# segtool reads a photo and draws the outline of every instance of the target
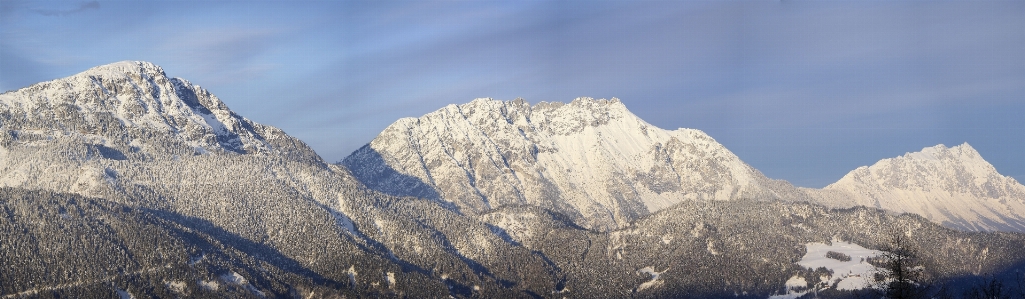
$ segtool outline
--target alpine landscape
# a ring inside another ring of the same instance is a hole
[[[1021,2],[581,1],[2,1],[0,14],[0,299],[15,298],[880,298],[1025,298],[1025,164],[1020,151],[1025,145],[1025,6]]]
[[[480,99],[393,123],[372,141],[338,163],[327,163],[303,142],[274,127],[258,124],[232,111],[217,96],[185,79],[168,77],[159,66],[147,62],[127,61],[96,67],[70,77],[44,82],[0,95],[2,123],[2,283],[4,296],[267,297],[397,296],[402,297],[797,297],[813,290],[821,295],[850,296],[870,287],[876,268],[870,264],[899,234],[916,253],[930,282],[968,285],[983,275],[1012,279],[1025,263],[1024,214],[1025,186],[1000,174],[967,143],[950,148],[939,145],[859,168],[823,189],[806,189],[766,177],[706,134],[696,129],[663,130],[638,118],[619,100],[579,98],[565,104]],[[830,252],[848,257],[828,259]]]

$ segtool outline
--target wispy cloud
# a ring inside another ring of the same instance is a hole
[[[278,45],[286,30],[262,28],[263,27],[246,28],[231,26],[208,28],[185,28],[165,29],[169,36],[152,45],[149,49],[158,56],[163,57],[179,66],[201,75],[207,80],[206,84],[220,85],[254,79],[273,69],[273,63],[267,59],[259,59],[259,57]]]
[[[29,10],[31,11],[44,16],[64,16],[77,13],[100,8],[100,3],[97,1],[90,1],[78,4],[76,7],[63,9],[61,8],[34,8]],[[44,3],[53,4],[57,2],[42,2]]]

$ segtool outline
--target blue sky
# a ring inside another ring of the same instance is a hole
[[[37,82],[71,75],[93,66],[124,60],[147,60],[163,66],[168,75],[185,78],[212,91],[238,113],[261,123],[277,126],[307,142],[327,160],[336,161],[366,143],[390,123],[401,117],[419,116],[452,103],[464,103],[478,97],[566,102],[580,96],[622,99],[629,109],[650,123],[666,129],[685,127],[703,130],[769,177],[789,180],[799,186],[822,187],[857,167],[933,145],[970,143],[1003,174],[1025,179],[1025,2],[832,2],[764,1],[717,2],[677,1],[424,1],[403,2],[133,1],[26,2],[0,1],[0,90],[16,89]]]

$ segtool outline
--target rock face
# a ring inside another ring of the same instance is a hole
[[[686,200],[727,200],[741,198],[774,199],[794,199],[803,195],[787,183],[768,179],[702,131],[690,129],[665,130],[652,126],[632,114],[618,99],[606,100],[579,98],[567,104],[542,102],[532,106],[521,99],[506,102],[489,99],[478,99],[464,105],[451,105],[418,118],[402,118],[384,130],[377,138],[342,161],[354,176],[369,187],[391,194],[432,198],[452,203],[463,213],[477,214],[504,206],[533,205],[565,213],[577,223],[592,229],[605,230],[618,228],[640,217]]]
[[[949,148],[941,145],[924,148],[921,152],[908,153],[899,157],[881,160],[873,165],[860,167],[850,172],[837,182],[830,185],[821,190],[805,190],[820,202],[833,206],[843,207],[860,205],[885,209],[898,212],[915,213],[948,227],[964,230],[988,230],[1025,231],[1025,187],[1014,179],[1000,174],[973,148],[967,143]]]

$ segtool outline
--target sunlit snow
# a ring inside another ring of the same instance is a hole
[[[802,266],[813,269],[825,267],[834,273],[828,284],[838,283],[835,287],[840,290],[854,290],[868,287],[875,269],[875,267],[865,261],[865,259],[879,255],[881,251],[868,249],[852,243],[833,240],[832,245],[821,243],[812,243],[806,244],[807,252],[798,263]],[[842,261],[826,257],[828,251],[843,253],[851,257],[850,261]]]
[[[661,286],[663,283],[659,278],[661,274],[665,273],[668,269],[664,270],[660,272],[656,272],[652,266],[648,266],[638,270],[638,274],[642,274],[641,273],[650,275],[651,280],[643,283],[638,286],[636,290],[639,292],[651,288],[655,288]]]
[[[853,243],[834,240],[829,244],[815,242],[806,244],[807,252],[797,264],[807,268],[816,269],[823,267],[831,271],[834,275],[821,277],[827,283],[811,287],[821,290],[834,287],[839,290],[855,290],[869,288],[876,268],[865,261],[869,258],[880,255],[882,251],[868,249]],[[787,293],[768,297],[772,299],[794,299],[806,294],[811,290],[806,290],[808,283],[804,277],[795,275],[786,282]],[[844,254],[850,257],[850,261],[843,261],[825,256],[831,251]]]
[[[771,296],[768,298],[773,299],[795,299],[800,297],[806,294],[808,285],[807,281],[802,277],[795,275],[785,282],[785,285],[787,289],[787,294]]]

